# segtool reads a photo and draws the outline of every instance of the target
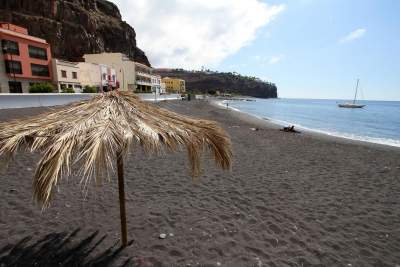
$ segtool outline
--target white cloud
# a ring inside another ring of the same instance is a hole
[[[216,65],[228,56],[236,53],[243,47],[250,44],[256,37],[258,30],[266,25],[285,9],[285,5],[269,5],[258,0],[150,0],[111,0],[119,6],[123,17],[129,24],[135,28],[139,47],[145,51],[153,65],[157,66],[168,67],[199,68],[204,65]]]
[[[228,69],[231,70],[239,70],[240,68],[244,68],[248,67],[248,64],[246,63],[242,63],[240,64],[232,64],[227,66]]]
[[[340,42],[341,44],[350,42],[360,38],[364,36],[366,32],[366,29],[360,28],[361,29],[357,29],[351,32],[347,35],[343,37],[339,40],[339,44]]]
[[[257,62],[262,65],[270,64],[272,65],[277,63],[281,61],[284,57],[284,55],[282,54],[280,55],[276,55],[269,57],[255,56],[254,58],[256,61]]]
[[[274,56],[269,59],[269,64],[275,64],[279,62],[284,57],[280,55],[278,56]]]

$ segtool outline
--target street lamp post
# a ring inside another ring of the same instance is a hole
[[[5,53],[10,55],[10,61],[9,68],[10,66],[12,70],[13,82],[14,89],[15,89],[16,83],[16,74],[14,68],[14,63],[12,55],[13,54],[9,52],[9,49],[7,45],[6,44],[3,48],[3,49]]]
[[[123,86],[123,90],[125,90],[125,78],[124,80],[125,77],[123,68],[120,68],[120,72],[122,73],[122,80]]]

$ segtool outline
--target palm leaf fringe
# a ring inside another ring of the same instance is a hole
[[[100,95],[88,100],[70,104],[49,113],[26,119],[0,123],[0,155],[10,159],[19,151],[26,149],[31,152],[38,151],[44,154],[38,164],[33,180],[34,192],[34,198],[45,207],[50,204],[53,189],[62,177],[70,176],[73,164],[77,162],[83,162],[81,170],[82,178],[81,182],[86,185],[93,179],[99,184],[104,177],[109,177],[109,173],[113,171],[115,159],[118,152],[125,156],[135,144],[141,146],[146,153],[158,153],[164,149],[171,152],[186,147],[191,168],[191,175],[195,178],[199,176],[201,171],[200,160],[205,147],[212,152],[217,166],[225,170],[230,169],[232,153],[230,138],[225,131],[214,122],[210,121],[193,119],[139,100],[137,96],[129,92],[114,91]]]

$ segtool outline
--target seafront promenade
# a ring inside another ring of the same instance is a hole
[[[76,101],[86,100],[98,94],[87,94],[83,93],[67,94],[61,94],[57,93],[53,94],[48,93],[46,94],[0,94],[0,109],[26,108],[35,107],[41,107],[54,106],[66,104]],[[180,94],[171,94],[159,95],[155,96],[154,94],[137,94],[142,100],[147,101],[154,101],[175,100],[180,99]]]

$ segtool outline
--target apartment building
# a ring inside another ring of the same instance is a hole
[[[154,75],[153,74],[153,70],[152,68],[140,63],[135,62],[136,80],[136,88],[135,92],[140,93],[151,93],[154,85],[155,87],[156,85],[156,79]]]
[[[185,81],[185,80],[180,79],[176,78],[166,77],[161,79],[164,84],[165,82],[167,94],[168,93],[179,93],[181,94],[186,92]]]
[[[0,57],[0,93],[28,93],[30,85],[40,82],[52,82],[53,78],[52,71],[52,61],[50,46],[45,40],[29,35],[28,30],[22,27],[8,23],[0,23],[0,38],[1,42]]]
[[[117,88],[118,83],[117,82],[116,75],[116,71],[115,69],[103,64],[100,64],[101,82],[103,91],[108,91],[108,90]]]
[[[161,80],[161,76],[159,75],[152,75],[151,78],[152,88],[152,92],[155,92],[156,94],[160,94],[164,93],[162,91],[161,83],[162,85]]]
[[[135,91],[135,84],[136,80],[135,73],[135,63],[128,58],[125,54],[119,53],[100,53],[98,54],[85,54],[83,57],[87,63],[91,63],[107,65],[115,70],[116,80],[115,79],[116,86],[120,88],[120,90],[125,90]]]
[[[77,62],[71,62],[63,60],[52,58],[53,78],[54,76],[53,82],[56,86],[59,93],[68,88],[73,89],[77,93],[82,92],[82,87],[79,78],[80,74],[80,70]]]

